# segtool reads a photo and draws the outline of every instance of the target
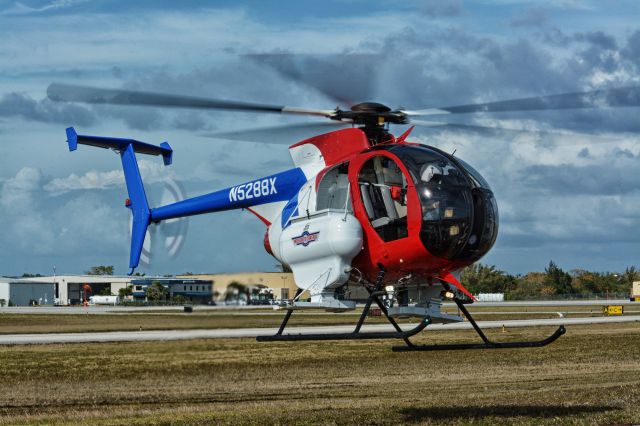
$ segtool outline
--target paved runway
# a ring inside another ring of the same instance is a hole
[[[640,303],[631,301],[628,299],[590,299],[588,300],[557,300],[535,301],[515,301],[493,302],[476,302],[467,306],[474,307],[478,307],[489,306],[493,307],[500,306],[525,306],[529,307],[540,306],[588,306],[597,305],[601,306],[608,305],[640,305]],[[455,306],[455,303],[445,303],[444,306]]]
[[[65,333],[0,335],[0,345],[33,344],[64,343],[109,342],[136,341],[155,341],[249,337],[274,334],[278,330],[274,328],[246,328],[244,329],[212,329],[190,330],[173,330],[126,332]],[[503,324],[507,328],[539,326],[554,326],[565,325],[613,323],[630,322],[640,322],[640,316],[623,316],[619,317],[567,318],[523,320],[491,321],[482,321],[478,322],[481,328],[501,328]],[[348,332],[353,330],[353,326],[326,326],[322,327],[292,327],[287,330],[290,334],[311,333],[323,334],[337,332]],[[427,330],[455,330],[472,328],[469,322],[442,325],[438,324],[430,325]],[[386,324],[379,325],[365,325],[362,331],[393,331],[390,325]]]
[[[0,308],[0,313],[15,314],[90,314],[100,314],[153,313],[183,313],[184,306],[106,306],[102,305],[85,307],[77,306],[54,306],[18,307],[6,307]],[[563,306],[594,306],[615,305],[640,306],[639,302],[632,302],[627,299],[600,299],[598,300],[578,300],[556,301],[517,301],[495,302],[478,302],[466,306],[471,310],[482,307],[518,307]],[[270,310],[269,306],[218,306],[196,305],[192,307],[195,312],[224,312],[242,310],[250,311],[255,310]],[[455,307],[454,302],[443,303],[443,307]]]

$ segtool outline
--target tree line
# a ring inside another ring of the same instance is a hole
[[[572,270],[568,272],[559,267],[556,263],[550,261],[544,272],[532,272],[522,275],[513,275],[497,269],[495,266],[477,263],[464,269],[461,274],[461,282],[472,294],[487,293],[504,293],[506,300],[536,299],[573,297],[578,298],[598,295],[607,296],[628,297],[633,281],[640,281],[640,273],[635,266],[627,267],[624,272],[596,272],[579,269]]]

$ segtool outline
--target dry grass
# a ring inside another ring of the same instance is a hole
[[[0,334],[41,333],[126,331],[149,330],[239,328],[268,327],[278,327],[285,315],[284,311],[272,312],[251,312],[241,315],[225,312],[206,312],[199,314],[167,313],[163,314],[152,313],[108,314],[93,315],[81,314],[50,315],[32,314],[0,314]],[[289,322],[290,326],[303,325],[326,325],[355,324],[360,313],[354,313],[350,315],[338,315],[327,313],[310,315],[302,313],[295,313]],[[382,318],[368,318],[366,323],[383,323],[387,321]]]
[[[418,353],[394,353],[389,350],[390,341],[270,343],[258,343],[250,339],[203,340],[175,342],[17,346],[0,348],[0,423],[55,424],[390,424],[496,424],[627,424],[640,422],[640,327],[636,323],[571,327],[566,335],[550,346],[541,349]],[[497,340],[538,338],[552,331],[548,328],[527,328],[507,333],[489,332]],[[476,339],[470,331],[424,333],[422,339],[441,343]]]

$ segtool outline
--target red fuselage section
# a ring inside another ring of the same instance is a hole
[[[497,208],[493,194],[483,178],[470,166],[461,160],[434,147],[404,142],[406,134],[397,139],[389,134],[385,142],[372,146],[363,130],[353,128],[326,134],[300,142],[314,144],[322,153],[328,166],[318,175],[317,184],[324,175],[335,167],[348,170],[348,175],[353,213],[363,227],[363,247],[352,263],[370,280],[374,280],[382,265],[387,272],[386,279],[394,281],[407,276],[428,278],[441,277],[451,271],[470,265],[486,254],[494,244],[498,228]]]

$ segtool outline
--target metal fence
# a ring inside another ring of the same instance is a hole
[[[534,301],[539,300],[541,301],[550,300],[611,300],[630,299],[630,292],[609,292],[607,293],[583,293],[561,294],[557,294],[549,296],[537,295],[524,296],[520,295],[510,295],[509,293],[505,294],[505,300],[530,300]]]

